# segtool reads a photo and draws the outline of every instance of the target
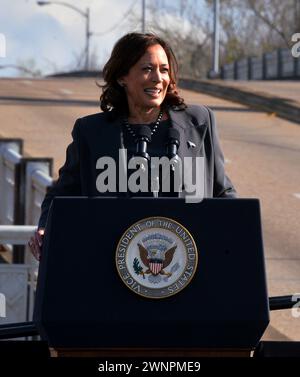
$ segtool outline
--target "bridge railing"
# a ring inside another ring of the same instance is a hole
[[[34,299],[38,268],[38,263],[28,249],[27,243],[36,228],[40,214],[41,204],[49,186],[53,183],[52,172],[52,158],[31,158],[23,156],[23,142],[19,139],[0,139],[0,249],[1,253],[0,266],[0,293],[6,297],[7,309],[5,318],[0,318],[0,323],[31,321],[33,311]]]
[[[225,80],[272,80],[295,79],[300,79],[300,58],[293,57],[290,49],[285,48],[282,48],[266,53],[259,57],[252,57],[244,58],[222,66],[221,69],[220,77]]]

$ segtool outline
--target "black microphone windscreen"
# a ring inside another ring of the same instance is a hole
[[[147,125],[143,125],[138,127],[137,126],[136,135],[138,138],[144,137],[149,139],[149,143],[151,140],[151,131],[150,127],[146,126]]]
[[[168,131],[167,137],[169,141],[172,140],[177,140],[179,143],[180,139],[180,134],[178,130],[173,128],[169,128]]]

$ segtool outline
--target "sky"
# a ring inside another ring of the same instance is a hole
[[[35,0],[0,0],[0,77],[20,76],[20,71],[13,68],[7,68],[7,65],[24,65],[40,71],[44,75],[50,74],[55,71],[64,72],[76,67],[76,63],[85,46],[85,18],[75,11],[65,6],[53,4],[45,6],[38,6]],[[90,10],[90,29],[92,33],[102,33],[113,28],[113,31],[98,36],[94,34],[90,39],[90,55],[96,54],[99,67],[107,60],[114,44],[121,36],[130,31],[141,31],[141,23],[139,19],[135,23],[129,22],[128,18],[124,19],[124,15],[131,9],[137,16],[141,16],[142,0],[66,0],[64,1],[84,11],[88,6]]]

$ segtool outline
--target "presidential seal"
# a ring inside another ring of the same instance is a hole
[[[152,217],[143,219],[129,227],[121,237],[116,250],[116,267],[121,278],[127,287],[137,294],[150,298],[164,298],[176,294],[187,286],[191,281],[196,270],[198,259],[197,248],[192,236],[187,229],[177,222],[169,218],[161,217]]]

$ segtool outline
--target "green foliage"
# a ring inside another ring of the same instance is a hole
[[[140,266],[139,261],[135,256],[133,263],[133,267],[136,274],[139,275],[143,273],[143,268]]]

